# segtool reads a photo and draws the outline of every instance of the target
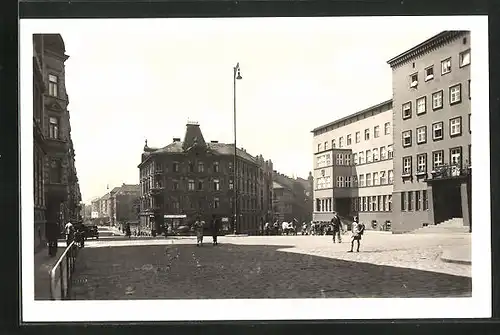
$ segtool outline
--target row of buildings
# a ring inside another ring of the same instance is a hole
[[[76,222],[81,220],[80,213],[81,196],[75,162],[75,151],[71,136],[70,114],[68,108],[69,100],[65,85],[65,62],[69,57],[65,52],[65,44],[60,34],[34,34],[33,39],[33,156],[34,208],[34,238],[35,252],[46,246],[47,233],[61,231],[63,225],[69,221]]]
[[[453,218],[463,218],[464,225],[471,227],[471,156],[470,31],[444,31],[388,61],[392,71],[392,99],[317,128],[313,129],[314,175],[314,207],[313,220],[318,221],[329,221],[334,210],[345,216],[357,215],[366,223],[376,222],[380,225],[390,220],[393,232],[399,233],[411,231],[426,225],[438,224]]]
[[[101,197],[91,201],[90,219],[99,224],[115,226],[121,226],[126,223],[136,224],[139,219],[140,187],[136,184],[127,184],[123,183],[121,186],[115,187]]]
[[[257,234],[266,222],[276,220],[310,220],[312,215],[312,182],[298,178],[289,178],[274,171],[272,161],[263,159],[262,155],[252,156],[243,148],[235,149],[235,145],[205,140],[199,124],[195,122],[188,122],[183,140],[174,137],[172,142],[163,148],[150,148],[146,141],[138,168],[140,177],[140,225],[143,230],[159,231],[163,228],[174,228],[194,222],[197,216],[208,223],[214,215],[222,221],[223,231],[251,234]]]

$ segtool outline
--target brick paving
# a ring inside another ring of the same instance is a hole
[[[192,239],[111,242],[93,241],[82,251],[78,259],[73,293],[75,299],[120,299],[263,298],[368,297],[454,297],[471,296],[470,266],[442,262],[439,258],[442,249],[452,245],[467,245],[470,241],[470,236],[432,236],[416,237],[409,235],[367,234],[363,240],[362,253],[346,253],[349,243],[332,244],[330,236],[317,236],[220,238],[221,245],[214,247],[209,244],[197,248]]]

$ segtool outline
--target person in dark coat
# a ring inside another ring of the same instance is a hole
[[[215,215],[212,216],[211,228],[213,241],[213,246],[218,245],[217,237],[220,230],[220,222],[218,218],[217,219]]]
[[[343,232],[342,225],[340,218],[337,212],[334,212],[330,223],[331,225],[332,230],[333,234],[333,243],[335,243],[336,235],[338,238],[338,242],[341,243],[342,241],[341,236],[341,232]]]
[[[49,256],[53,257],[56,256],[57,252],[57,247],[58,239],[60,235],[60,233],[58,225],[54,222],[47,222],[46,225],[46,237],[48,241],[48,252]]]
[[[126,228],[126,235],[129,239],[131,236],[131,232],[130,223],[127,223]]]

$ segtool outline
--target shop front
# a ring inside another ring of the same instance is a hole
[[[190,227],[187,219],[187,215],[183,214],[168,214],[164,216],[162,228],[162,233],[166,235],[175,235],[179,234],[188,233],[190,229]]]

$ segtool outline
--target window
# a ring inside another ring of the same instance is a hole
[[[317,148],[318,146],[317,151],[320,152],[321,150],[321,143],[318,143]]]
[[[374,138],[378,138],[380,135],[380,128],[378,125],[374,127]]]
[[[364,132],[364,137],[365,141],[370,140],[370,131],[369,129],[365,129]]]
[[[443,92],[442,90],[432,94],[432,106],[433,110],[437,110],[442,108],[443,106]]]
[[[179,188],[179,183],[176,181],[174,181],[172,185],[173,190],[178,190]]]
[[[392,159],[393,157],[393,145],[388,145],[387,147],[388,155],[388,159]]]
[[[371,186],[372,184],[371,173],[367,173],[366,176],[366,186]]]
[[[378,161],[379,159],[379,157],[378,148],[374,148],[373,151],[373,161]]]
[[[353,156],[353,164],[356,165],[358,164],[358,157],[357,153],[354,153]]]
[[[336,147],[336,143],[334,138],[331,142],[332,148],[332,149]]]
[[[58,77],[55,75],[51,74],[50,73],[48,77],[49,79],[49,95],[54,97],[58,97]]]
[[[179,210],[180,206],[180,203],[178,201],[174,201],[172,204],[173,209],[178,210]]]
[[[318,169],[319,167],[323,167],[325,165],[326,159],[325,155],[321,155],[316,157],[317,161],[317,165]]]
[[[219,162],[214,162],[213,165],[213,172],[216,173],[220,172],[219,169]]]
[[[425,69],[425,71],[426,75],[425,80],[426,81],[432,80],[434,77],[433,66],[431,66]]]
[[[413,209],[413,191],[409,191],[408,194],[408,202],[407,200],[408,208],[407,206],[408,210],[408,211],[412,211]]]
[[[339,148],[342,148],[343,146],[343,137],[340,137],[339,140]]]
[[[401,211],[406,211],[407,207],[407,201],[406,194],[405,192],[401,192]]]
[[[204,163],[200,161],[198,163],[198,172],[204,172]]]
[[[336,154],[336,164],[339,165],[343,165],[343,154]]]
[[[352,187],[352,177],[350,176],[346,176],[345,179],[345,187],[348,188]]]
[[[407,130],[402,132],[402,146],[405,147],[410,147],[412,144],[412,132],[411,130]]]
[[[433,139],[435,141],[444,139],[443,138],[443,122],[438,122],[433,124],[432,123]]]
[[[59,139],[59,119],[55,117],[50,117],[49,120],[49,138],[54,139]]]
[[[367,163],[371,163],[372,161],[372,159],[371,150],[366,150],[365,154],[366,162]]]
[[[347,141],[346,145],[349,146],[352,144],[352,138],[351,134],[348,134],[346,138],[346,143]]]
[[[462,166],[462,148],[460,147],[450,148],[450,165],[454,165],[460,167]]]
[[[403,176],[407,176],[411,175],[412,171],[412,157],[410,156],[405,156],[407,157],[403,157],[403,167],[402,174]]]
[[[198,181],[198,190],[203,190],[203,181],[199,180],[201,181]],[[230,183],[232,183],[232,180],[230,180]]]
[[[359,164],[363,164],[365,163],[365,159],[364,152],[359,152],[358,156],[359,160]]]
[[[344,187],[344,177],[342,176],[337,176],[337,187]]]
[[[385,135],[389,135],[391,133],[390,128],[390,122],[386,122],[384,125],[384,133]]]
[[[373,172],[373,185],[379,185],[379,180],[380,182],[378,172]]]
[[[188,166],[189,168],[189,172],[194,172],[194,163],[190,162],[189,162]]]
[[[415,74],[410,75],[410,87],[413,88],[417,87],[418,85],[418,73],[413,73]]]
[[[422,127],[417,128],[417,144],[421,144],[426,143],[427,139],[426,126],[422,126]]]
[[[424,210],[428,210],[428,203],[427,190],[422,190],[422,209]]]
[[[229,171],[233,171],[233,162],[231,161],[229,162],[228,163],[228,167]]]
[[[346,154],[345,157],[345,165],[350,166],[351,164],[351,154]]]
[[[331,164],[331,154],[329,153],[325,155],[326,162],[326,166],[330,166]]]
[[[189,180],[188,181],[188,189],[189,191],[193,191],[195,188],[195,181],[191,179]]]
[[[324,149],[327,150],[328,148],[328,143],[326,140],[324,143]]]
[[[176,161],[174,164],[173,162],[173,171],[175,172],[179,172],[179,165]]]
[[[384,147],[380,147],[380,159],[383,160],[387,159],[387,152],[385,146]]]
[[[386,177],[386,173],[385,171],[381,171],[380,174],[380,185],[385,185],[387,182]]]
[[[416,101],[417,107],[416,114],[418,115],[425,114],[426,112],[426,96],[419,98]]]
[[[449,99],[450,105],[453,105],[461,102],[461,84],[456,84],[458,85],[451,86],[449,89]]]
[[[62,163],[60,159],[52,159],[50,165],[50,173],[49,177],[50,179],[50,183],[57,183],[57,184],[62,182]]]
[[[214,209],[216,209],[220,207],[220,202],[219,198],[215,197],[214,200],[213,205],[214,203]]]
[[[417,157],[417,174],[425,174],[427,171],[427,153],[422,153],[424,154],[418,154]]]
[[[368,211],[368,198],[366,197],[362,197],[363,201],[363,209],[365,212]]]
[[[359,182],[358,183],[360,187],[364,187],[365,185],[365,176],[362,174],[361,174],[358,179]]]
[[[451,72],[451,58],[449,58],[447,59],[442,61],[441,64],[441,74],[443,75]]]
[[[392,195],[388,195],[387,198],[387,203],[386,207],[387,211],[390,211],[388,212],[392,211]]]
[[[355,142],[358,143],[360,142],[360,133],[359,131],[355,133]]]
[[[470,101],[471,98],[471,81],[469,78],[468,83],[468,97]]]
[[[376,202],[376,198],[375,196],[371,196],[370,198],[369,196],[369,211],[375,211]]]
[[[422,208],[421,201],[422,200],[420,191],[415,191],[415,210],[418,211]]]
[[[402,117],[403,119],[407,119],[411,118],[411,102],[407,102],[402,105]]]
[[[352,177],[352,187],[354,187],[358,186],[358,179],[356,175],[355,175],[353,176]]]
[[[460,136],[462,133],[462,120],[461,116],[458,117],[450,119],[450,137]]]
[[[434,170],[444,164],[443,158],[444,154],[443,150],[438,150],[440,151],[435,151],[432,153],[433,161],[433,166],[432,164],[433,170]]]
[[[470,55],[470,49],[460,53],[459,56],[459,65],[460,67],[464,67],[468,65],[470,65],[471,60]]]
[[[220,183],[219,179],[214,179],[213,182],[213,187],[214,191],[219,191],[220,189]]]

